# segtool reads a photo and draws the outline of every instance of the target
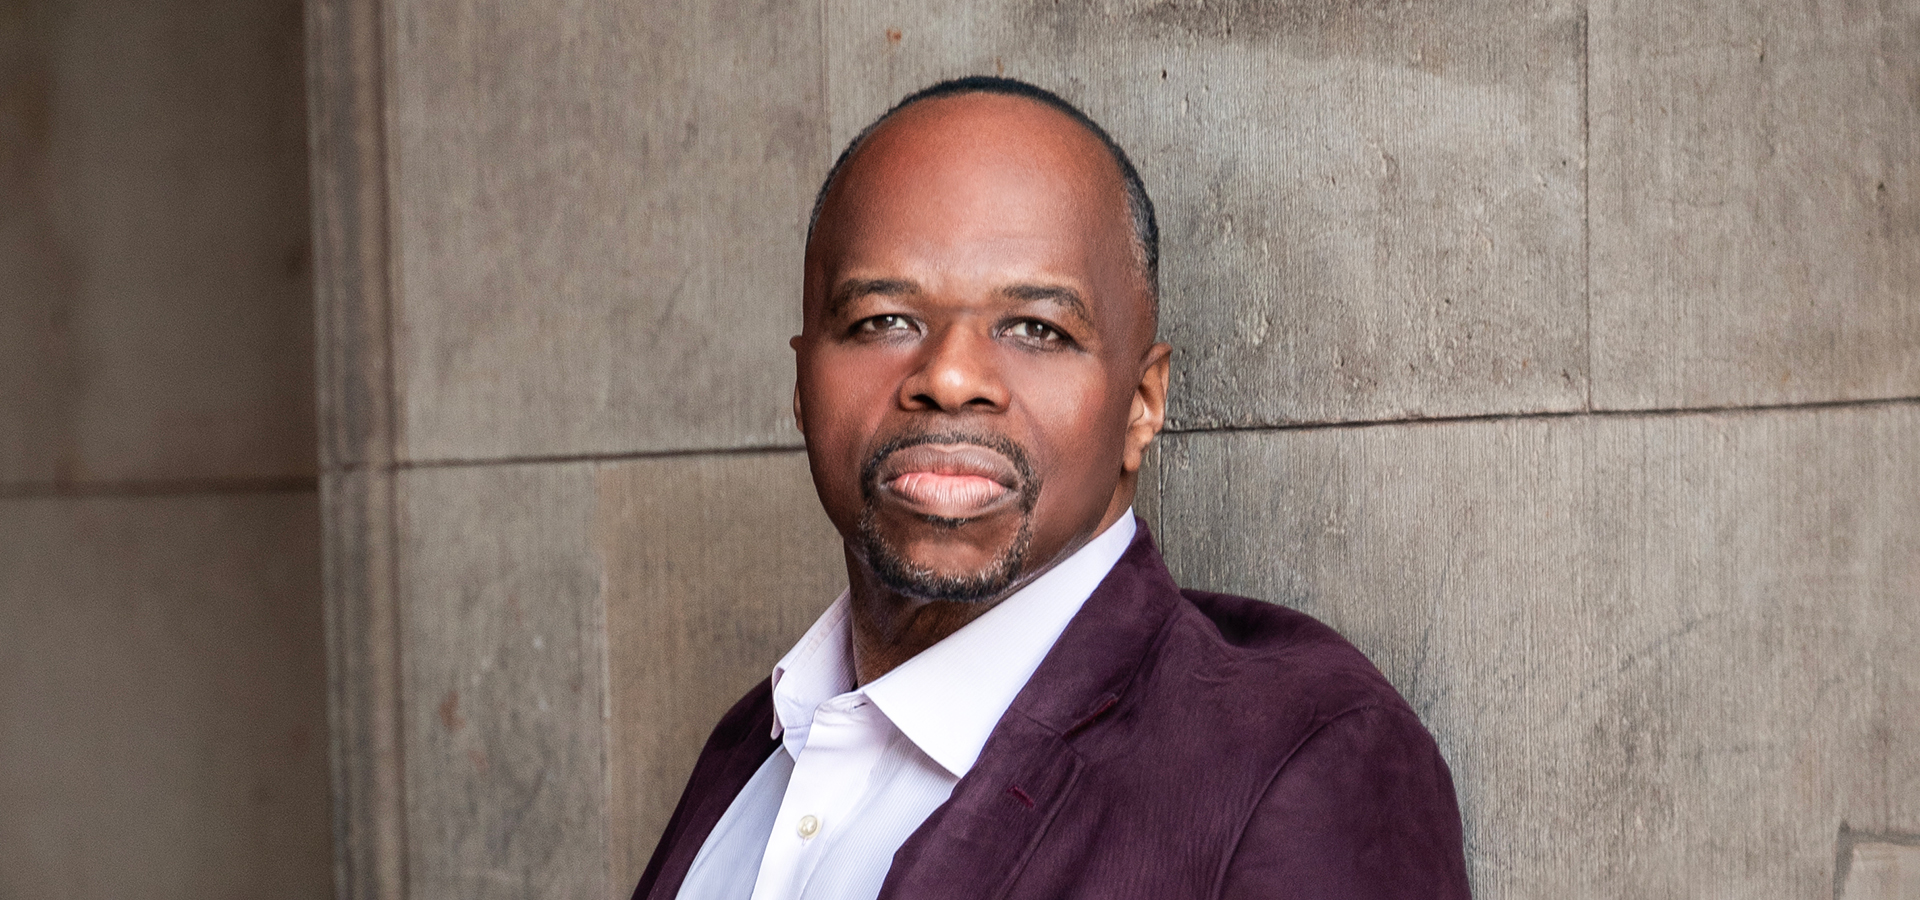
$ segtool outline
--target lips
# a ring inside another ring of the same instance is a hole
[[[986,514],[1016,496],[1021,474],[1009,458],[987,447],[966,443],[924,443],[900,449],[884,458],[875,474],[876,487],[919,514],[949,519],[966,519]]]
[[[910,472],[895,479],[887,485],[893,492],[914,505],[940,512],[933,513],[948,518],[959,518],[963,512],[987,507],[1009,492],[1008,488],[984,477],[944,475],[921,472]]]

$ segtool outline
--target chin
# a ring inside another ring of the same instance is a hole
[[[859,539],[869,567],[881,584],[895,593],[918,600],[970,603],[979,603],[999,597],[1017,581],[1024,568],[1031,543],[1031,523],[1028,517],[1022,515],[1017,531],[979,566],[954,568],[936,565],[914,558],[915,554],[879,525],[870,506],[862,515],[859,524]],[[944,532],[949,539],[959,540],[958,527],[940,521],[923,524]]]

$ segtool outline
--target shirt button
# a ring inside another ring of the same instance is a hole
[[[803,839],[810,839],[818,833],[820,825],[819,819],[813,815],[805,815],[799,821],[797,831],[799,836]]]

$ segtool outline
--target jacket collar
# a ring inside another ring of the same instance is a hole
[[[893,866],[880,892],[880,900],[1000,897],[1011,887],[1051,820],[1069,798],[1084,762],[1073,741],[1119,703],[1142,664],[1159,640],[1181,598],[1143,522],[1130,547],[1077,614],[996,727],[974,768],[959,782],[948,802],[936,810],[895,854]]]
[[[1126,689],[1182,598],[1144,522],[1139,522],[1132,543],[1075,616],[1009,710],[1064,738],[1078,732],[1107,711]]]
[[[941,766],[958,778],[970,771],[1008,709],[1022,693],[1080,609],[1132,543],[1138,523],[1130,518],[1117,522],[1003,602],[864,688],[867,694],[909,739]]]

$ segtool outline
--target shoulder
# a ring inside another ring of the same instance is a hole
[[[1387,717],[1414,716],[1411,708],[1374,665],[1354,645],[1330,627],[1301,611],[1246,597],[1182,589],[1182,603],[1171,618],[1158,662],[1182,676],[1175,680],[1212,688],[1206,692],[1242,696],[1261,707],[1292,712],[1285,720],[1310,730],[1360,710],[1372,710]]]
[[[1287,768],[1304,759],[1316,737],[1331,727],[1347,740],[1374,741],[1390,751],[1437,764],[1438,749],[1412,709],[1373,664],[1345,638],[1307,614],[1260,600],[1182,589],[1177,599],[1168,595],[1168,612],[1114,710],[1115,723],[1095,740],[1084,742],[1092,753],[1165,772],[1188,772],[1226,793],[1251,803]]]
[[[1223,699],[1203,703],[1219,717],[1211,725],[1234,734],[1250,780],[1220,896],[1235,898],[1294,894],[1325,897],[1465,897],[1467,893],[1460,820],[1450,773],[1433,738],[1404,699],[1358,649],[1331,628],[1301,612],[1242,597],[1183,590],[1189,608],[1175,614],[1163,664],[1184,658],[1185,682],[1219,687],[1197,691],[1202,698],[1216,689]]]
[[[1381,782],[1384,770],[1421,773],[1418,777],[1447,783],[1446,767],[1435,741],[1410,706],[1365,655],[1332,628],[1299,611],[1253,599],[1196,591],[1181,591],[1182,598],[1137,677],[1133,699],[1137,740],[1164,746],[1150,755],[1163,757],[1174,769],[1191,768],[1250,804],[1275,785],[1303,781],[1331,788],[1336,781],[1359,785]]]

